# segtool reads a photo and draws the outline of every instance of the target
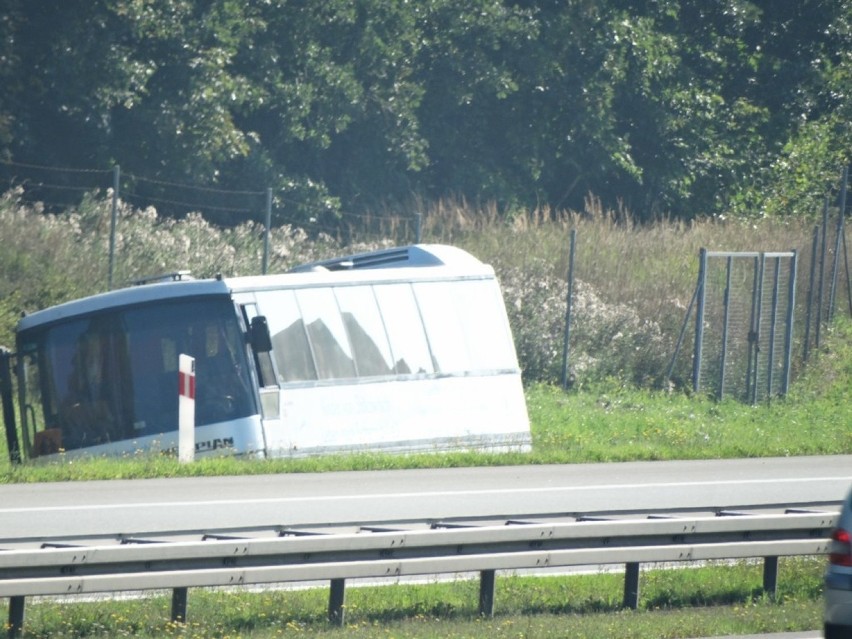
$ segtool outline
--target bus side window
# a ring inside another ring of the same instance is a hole
[[[280,290],[257,293],[258,306],[267,318],[273,346],[273,354],[281,382],[292,382],[316,380],[317,374],[300,309],[296,302],[294,290]]]
[[[466,318],[461,315],[456,301],[462,297],[458,288],[466,282],[425,282],[415,284],[414,288],[436,369],[442,373],[461,373],[471,370],[472,365],[468,345],[463,329]]]
[[[420,313],[410,284],[384,284],[373,286],[388,336],[394,363],[394,371],[398,374],[419,374],[435,372]]]
[[[40,372],[41,368],[37,357],[33,355],[27,355],[22,358],[21,365],[25,390],[26,403],[22,408],[22,425],[24,437],[24,446],[28,456],[32,457],[57,452],[63,449],[62,435],[60,430],[56,426],[55,409],[52,405],[51,397],[52,393],[49,387],[46,394],[42,394],[42,385],[46,380]]]
[[[355,377],[354,359],[349,341],[337,303],[330,288],[320,288],[316,289],[300,289],[295,293],[305,324],[319,379],[339,379]]]
[[[129,370],[126,340],[121,332],[112,330],[103,322],[92,320],[86,331],[81,334],[76,342],[76,350],[71,360],[72,370],[68,380],[68,391],[61,411],[64,418],[63,429],[66,447],[77,447],[116,441],[127,436],[128,409],[129,395],[126,381],[129,376]]]
[[[502,294],[496,280],[474,280],[460,283],[457,298],[460,322],[471,359],[476,370],[513,370],[518,368],[511,332],[506,316]]]
[[[393,373],[393,361],[387,336],[380,312],[371,286],[336,287],[335,293],[349,340],[353,351],[358,377],[385,376]]]

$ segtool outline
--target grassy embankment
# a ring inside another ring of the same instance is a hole
[[[245,592],[235,589],[220,591],[191,590],[187,624],[169,623],[170,597],[160,594],[132,600],[80,604],[58,603],[32,603],[27,610],[27,637],[139,637],[236,638],[311,637],[325,639],[388,637],[400,639],[453,638],[499,638],[654,639],[716,636],[815,629],[819,627],[822,559],[790,559],[779,562],[782,576],[777,601],[772,601],[760,593],[761,573],[760,565],[721,565],[691,570],[653,570],[642,574],[642,607],[635,612],[620,608],[622,577],[619,573],[566,577],[499,577],[497,584],[497,611],[494,618],[482,619],[477,616],[478,583],[464,580],[428,585],[395,585],[347,589],[346,627],[333,629],[326,621],[327,590]]]

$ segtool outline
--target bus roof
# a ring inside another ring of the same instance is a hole
[[[332,270],[372,269],[379,268],[436,266],[474,267],[483,265],[478,259],[465,251],[454,246],[432,244],[428,245],[420,244],[379,250],[313,262],[296,267],[290,272],[299,272],[312,270],[320,267]]]
[[[380,282],[423,280],[451,277],[494,277],[493,269],[461,249],[442,245],[412,245],[324,260],[300,266],[287,273],[279,274],[194,280],[184,271],[166,276],[140,280],[141,284],[98,294],[64,303],[26,315],[18,322],[18,332],[69,318],[88,315],[113,308],[118,308],[162,300],[217,296],[228,296],[232,293],[288,287],[305,287],[373,281]]]

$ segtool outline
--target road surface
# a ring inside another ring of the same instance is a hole
[[[273,527],[348,526],[374,523],[560,517],[601,514],[698,512],[728,509],[837,507],[852,483],[852,455],[841,456],[501,467],[188,478],[0,485],[0,542],[15,540],[170,533],[176,531],[223,531]]]

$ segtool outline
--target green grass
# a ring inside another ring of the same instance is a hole
[[[27,608],[27,637],[228,637],[263,638],[289,636],[326,638],[383,636],[401,638],[456,637],[628,637],[637,639],[806,630],[818,627],[821,613],[820,597],[823,560],[810,558],[787,558],[780,561],[781,578],[776,601],[760,592],[762,569],[759,563],[718,564],[687,570],[653,570],[642,572],[642,601],[637,612],[621,608],[622,575],[615,573],[543,577],[500,576],[497,581],[495,617],[486,620],[477,616],[478,582],[466,579],[426,585],[394,584],[347,589],[345,627],[333,628],[326,622],[327,590],[321,589],[252,592],[237,590],[190,590],[187,624],[169,622],[170,599],[162,595],[148,595],[140,599],[69,604],[52,601],[32,604]]]
[[[779,400],[768,406],[749,406],[730,401],[718,403],[710,399],[614,386],[576,393],[545,385],[534,385],[527,390],[527,402],[532,424],[533,448],[531,453],[488,454],[460,453],[408,455],[358,454],[293,460],[201,459],[191,465],[179,464],[174,457],[144,454],[122,458],[97,458],[12,466],[5,460],[0,467],[0,483],[191,476],[427,468],[522,464],[544,464],[686,459],[707,459],[852,453],[852,433],[848,398],[850,379],[846,375],[828,397]]]
[[[602,461],[733,458],[847,453],[852,451],[852,431],[849,427],[849,377],[842,381],[846,388],[834,388],[831,396],[816,400],[792,398],[761,406],[751,406],[731,401],[719,403],[709,399],[622,388],[614,388],[576,394],[565,394],[551,387],[534,387],[528,394],[529,410],[533,416],[536,456],[545,461],[559,463]]]
[[[532,426],[533,446],[532,453],[502,454],[453,453],[437,455],[399,455],[359,454],[292,460],[203,459],[189,465],[179,464],[174,457],[144,454],[118,459],[99,458],[27,465],[12,467],[0,447],[0,483],[300,472],[320,472],[334,470],[370,470],[522,464],[575,463],[644,460],[707,459],[852,453],[852,431],[849,427],[852,402],[852,321],[840,321],[807,373],[800,377],[788,397],[753,406],[731,401],[718,402],[706,397],[634,388],[613,381],[571,392],[540,383],[527,388],[527,402]]]

